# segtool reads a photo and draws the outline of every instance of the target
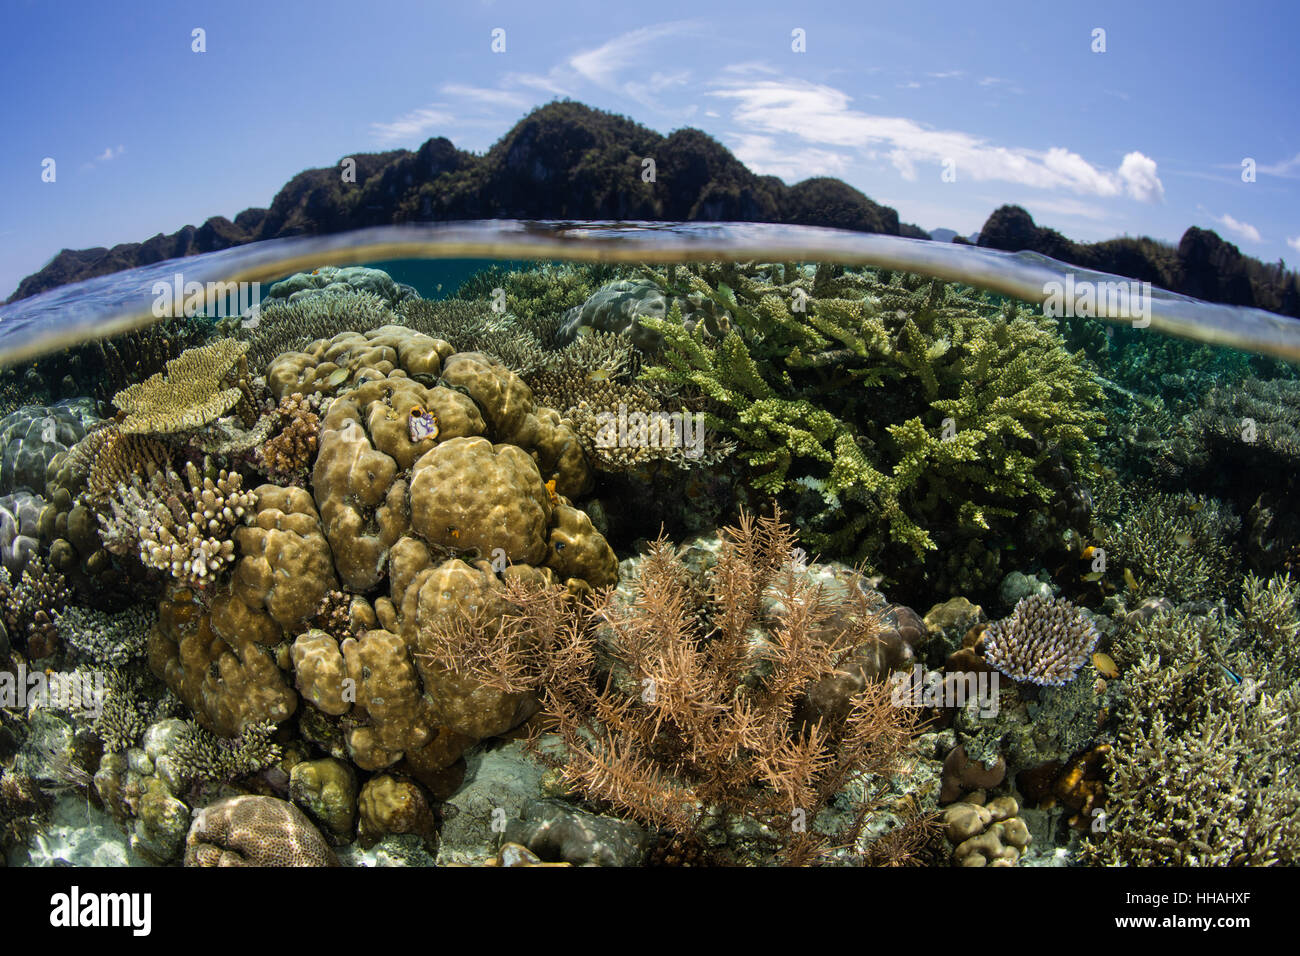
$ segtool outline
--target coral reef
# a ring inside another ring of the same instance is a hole
[[[986,801],[982,793],[969,795],[961,802],[951,804],[944,809],[943,822],[946,837],[953,846],[953,864],[960,866],[987,866],[998,867],[1015,866],[1031,840],[1028,828],[1023,820],[1018,817],[1019,806],[1013,797],[1001,796]]]
[[[254,506],[254,493],[243,491],[241,475],[221,470],[204,476],[192,461],[186,463],[184,482],[174,471],[155,471],[147,484],[134,477],[131,484],[119,483],[116,496],[109,500],[112,516],[99,515],[105,548],[120,555],[135,551],[144,566],[169,573],[177,581],[194,588],[210,587],[235,560],[234,532]]]
[[[390,309],[417,295],[411,286],[397,283],[383,270],[359,266],[336,267],[324,266],[307,273],[297,273],[272,285],[268,291],[267,299],[270,304],[286,299],[290,305],[305,301],[316,305],[320,295],[334,296],[366,294],[379,298]]]
[[[1113,521],[1097,521],[1097,540],[1107,555],[1107,564],[1116,571],[1127,571],[1133,582],[1127,588],[1136,600],[1159,596],[1178,602],[1216,599],[1231,593],[1240,577],[1240,559],[1233,545],[1241,523],[1230,507],[1218,500],[1185,493],[1175,494],[1153,493],[1130,505]]]
[[[1297,617],[1297,586],[1287,579],[1264,580],[1250,576],[1243,587],[1243,609],[1231,618],[1219,608],[1204,614],[1173,610],[1139,622],[1116,641],[1115,651],[1129,689],[1119,717],[1119,739],[1106,756],[1105,826],[1083,849],[1087,862],[1139,865],[1294,865],[1300,857],[1300,787],[1294,759],[1300,702],[1300,621]]]
[[[37,660],[51,657],[59,650],[60,642],[56,617],[72,597],[63,576],[39,557],[29,559],[20,577],[14,582],[7,569],[0,568],[0,622],[3,626],[8,643],[20,642],[29,657]]]
[[[575,603],[561,587],[509,586],[506,598],[520,608],[493,627],[444,625],[431,653],[441,664],[516,691],[538,689],[549,721],[563,741],[564,758],[556,758],[566,786],[658,829],[698,838],[705,831],[750,826],[746,836],[789,862],[813,862],[826,848],[811,822],[848,779],[864,772],[888,773],[909,741],[914,714],[891,705],[885,683],[871,678],[843,689],[840,703],[815,707],[810,693],[882,630],[866,601],[830,597],[792,567],[795,539],[778,518],[744,519],[730,534],[706,585],[698,584],[665,540],[655,542],[644,560],[630,605],[609,594],[591,604]],[[853,839],[867,810],[866,800],[837,836]],[[750,643],[756,628],[764,635],[760,643]]]
[[[41,515],[46,506],[45,500],[27,491],[21,491],[0,497],[0,563],[12,577],[20,576],[27,563],[38,551],[40,531],[39,526]]]
[[[321,401],[304,397],[301,393],[294,393],[281,400],[274,414],[278,421],[278,431],[258,448],[257,455],[267,474],[273,477],[291,480],[308,472],[315,461],[319,441]]]

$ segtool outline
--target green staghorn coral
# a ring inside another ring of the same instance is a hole
[[[1016,303],[995,304],[986,298],[927,278],[820,266],[815,272],[793,265],[705,265],[652,274],[677,298],[666,319],[641,317],[638,322],[663,338],[663,348],[642,374],[642,381],[663,389],[697,389],[713,403],[707,424],[736,439],[755,488],[770,495],[805,496],[806,540],[820,551],[879,562],[887,552],[926,562],[928,553],[1011,530],[1018,516],[1056,504],[1075,474],[1093,461],[1092,440],[1101,434],[1100,389],[1081,358],[1066,352],[1054,322]],[[719,336],[698,322],[689,333],[681,324],[680,299],[708,301],[728,314]]]

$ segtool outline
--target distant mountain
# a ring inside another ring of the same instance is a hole
[[[265,208],[246,209],[232,220],[215,216],[200,226],[113,247],[61,251],[44,268],[22,280],[9,303],[69,283],[143,265],[272,238],[335,233],[366,226],[421,221],[507,218],[562,219],[722,220],[816,225],[1041,253],[1066,262],[1134,278],[1211,301],[1251,305],[1293,316],[1300,316],[1300,293],[1295,274],[1247,257],[1212,232],[1192,227],[1176,249],[1148,238],[1076,244],[1052,230],[1038,227],[1024,208],[1003,205],[978,232],[965,239],[952,229],[921,230],[841,180],[819,176],[787,187],[778,177],[755,175],[716,140],[691,127],[664,136],[623,117],[564,100],[534,109],[481,157],[458,149],[444,137],[427,140],[418,150],[354,154],[356,182],[343,182],[340,165],[304,171],[291,179]],[[653,182],[643,181],[646,159],[654,160]]]
[[[689,127],[664,136],[623,117],[567,101],[548,104],[529,113],[482,157],[459,150],[445,138],[430,139],[418,150],[355,155],[356,183],[343,183],[339,166],[308,170],[295,176],[277,193],[268,209],[247,209],[232,221],[220,217],[139,243],[83,250],[64,250],[42,269],[22,281],[10,302],[68,283],[171,258],[197,254],[264,239],[333,233],[366,226],[407,222],[505,218],[558,219],[722,220],[817,225],[896,235],[927,236],[919,227],[900,223],[896,210],[878,204],[837,178],[813,178],[789,187],[776,177],[755,175],[712,137]],[[644,160],[654,159],[654,182],[643,181]]]
[[[1053,230],[1037,226],[1028,212],[1019,206],[1004,205],[993,213],[979,233],[979,246],[1008,251],[1033,251],[1067,263],[1152,283],[1156,286],[1212,302],[1251,306],[1300,318],[1300,276],[1278,264],[1268,264],[1242,255],[1238,248],[1211,231],[1195,227],[1187,229],[1176,248],[1147,237],[1114,239],[1088,244],[1075,243]]]

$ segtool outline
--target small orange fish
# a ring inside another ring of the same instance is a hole
[[[1093,654],[1092,659],[1093,665],[1100,674],[1107,678],[1115,678],[1119,676],[1118,668],[1113,659],[1105,653],[1098,652]]]
[[[545,487],[551,504],[555,506],[559,504],[559,497],[556,488],[556,478],[552,478],[545,482]]]
[[[1084,547],[1080,555],[1081,559],[1086,560],[1092,558],[1096,553],[1098,549],[1094,546],[1089,545],[1089,546]]]
[[[1138,583],[1137,580],[1129,568],[1125,568],[1124,573],[1124,578],[1127,588],[1131,591],[1137,591],[1138,587]]]

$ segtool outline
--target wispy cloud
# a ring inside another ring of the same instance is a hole
[[[1300,236],[1286,238],[1286,244],[1300,253]]]
[[[455,122],[455,117],[445,109],[432,106],[414,110],[405,114],[390,122],[376,122],[371,124],[372,133],[377,140],[386,144],[423,139],[439,128],[445,128]]]
[[[578,53],[568,58],[567,65],[580,81],[588,83],[608,92],[620,93],[648,108],[660,111],[665,109],[660,94],[673,88],[686,87],[691,75],[688,69],[650,72],[647,78],[644,64],[656,62],[651,49],[664,41],[702,33],[703,25],[690,19],[643,27],[620,35],[596,48]]]
[[[532,98],[520,92],[498,87],[478,87],[461,84],[446,84],[440,88],[439,92],[460,102],[471,101],[482,105],[507,107],[513,110],[523,109],[531,105]]]
[[[722,81],[710,95],[733,102],[732,120],[747,134],[793,137],[822,149],[839,148],[886,154],[904,179],[916,177],[918,165],[954,163],[958,176],[978,181],[1005,181],[1042,189],[1062,189],[1102,198],[1127,196],[1142,202],[1157,202],[1164,196],[1155,161],[1135,150],[1126,155],[1117,171],[1097,167],[1073,151],[1058,146],[1043,150],[1001,146],[962,131],[933,129],[908,118],[868,114],[850,107],[850,96],[835,88],[802,80],[755,80]]]
[[[1054,199],[1036,198],[1026,203],[1032,213],[1036,215],[1041,211],[1063,216],[1076,217],[1094,221],[1108,221],[1113,218],[1113,214],[1099,204],[1067,198]]]
[[[815,176],[841,176],[850,165],[850,158],[841,153],[812,147],[793,150],[780,143],[773,137],[755,134],[741,134],[728,139],[731,150],[745,165],[760,175],[774,175],[791,182]]]
[[[1257,171],[1264,174],[1289,178],[1295,178],[1300,177],[1300,152],[1292,157],[1273,164],[1257,166]]]
[[[110,146],[105,148],[103,152],[97,155],[92,159],[81,164],[81,169],[85,171],[93,169],[98,165],[109,162],[123,155],[125,151],[124,145],[119,145],[115,148]]]
[[[1238,220],[1226,212],[1223,216],[1211,217],[1226,230],[1240,237],[1253,242],[1261,242],[1261,236],[1258,230],[1252,225]]]

